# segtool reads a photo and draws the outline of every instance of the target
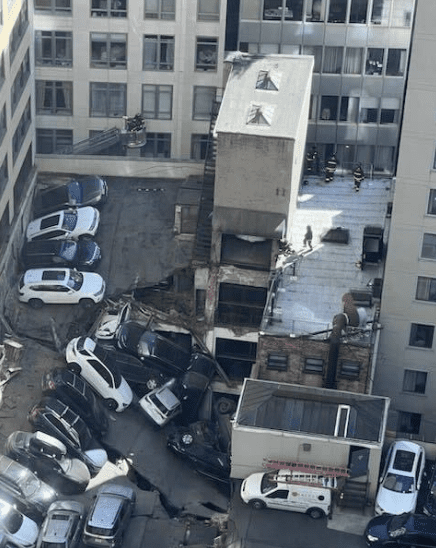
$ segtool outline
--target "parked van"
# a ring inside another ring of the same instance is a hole
[[[331,490],[319,483],[312,485],[308,484],[292,483],[286,480],[293,474],[288,470],[280,470],[282,471],[271,473],[255,473],[246,478],[243,482],[241,488],[241,497],[244,502],[251,505],[254,509],[272,508],[304,513],[315,519],[319,519],[325,516],[329,516],[331,512]]]
[[[163,426],[182,411],[181,403],[180,401],[171,390],[175,383],[176,379],[172,379],[163,385],[153,390],[148,393],[139,400],[139,404],[142,410],[158,425]]]

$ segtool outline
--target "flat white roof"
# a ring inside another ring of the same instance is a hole
[[[388,202],[392,200],[391,179],[364,179],[359,193],[354,191],[352,175],[341,176],[337,175],[332,183],[325,184],[321,177],[307,178],[308,184],[302,187],[299,197],[297,210],[292,223],[292,255],[284,258],[277,266],[282,268],[275,297],[271,322],[263,322],[262,331],[269,333],[277,333],[295,335],[308,334],[332,328],[333,317],[343,311],[342,296],[352,290],[370,291],[369,281],[383,276],[383,263],[366,265],[362,271],[359,263],[362,258],[363,230],[367,226],[383,226],[385,245],[387,237],[386,216]],[[329,229],[340,227],[349,231],[349,244],[322,242],[321,238]],[[308,224],[313,232],[312,250],[302,244]],[[372,321],[376,307],[365,307],[368,319]]]
[[[313,57],[297,55],[258,55],[240,54],[233,62],[233,66],[225,90],[223,99],[215,129],[216,132],[274,136],[284,138],[295,139],[297,135],[304,102],[310,94],[312,78]]]

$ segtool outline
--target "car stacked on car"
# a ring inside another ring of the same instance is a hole
[[[90,238],[95,237],[100,221],[100,212],[97,208],[104,204],[108,195],[107,183],[101,177],[90,176],[54,186],[38,193],[34,201],[34,210],[35,218],[28,225],[26,231],[26,241],[21,252],[21,261],[25,271],[20,279],[18,297],[21,302],[29,303],[33,308],[40,308],[45,304],[80,304],[86,308],[102,301],[105,291],[105,283],[100,274],[89,272],[97,267],[101,258],[100,246]]]

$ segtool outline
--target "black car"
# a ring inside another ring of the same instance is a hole
[[[27,418],[34,428],[57,438],[65,444],[70,455],[83,461],[89,468],[91,475],[96,475],[107,461],[107,454],[101,447],[96,444],[89,429],[83,420],[72,409],[56,398],[50,397],[43,397],[39,403],[32,407]]]
[[[51,396],[63,402],[82,418],[94,435],[100,438],[106,434],[108,429],[108,417],[105,410],[91,388],[86,381],[66,368],[54,368],[53,370],[47,371],[43,374],[42,381],[42,391],[44,396]]]
[[[215,361],[207,355],[199,352],[197,352],[192,355],[189,367],[182,377],[179,385],[179,389],[177,394],[182,403],[183,415],[188,422],[194,422],[197,418],[198,411],[206,391],[212,379],[216,372]]]
[[[167,438],[167,444],[168,448],[188,461],[193,464],[196,471],[201,474],[225,483],[229,482],[230,468],[230,459],[228,454],[222,451],[219,446],[218,436],[215,425],[208,421],[200,421],[190,425],[189,427],[173,427],[172,431]]]
[[[117,344],[119,348],[139,358],[152,368],[166,376],[171,377],[178,376],[182,374],[188,369],[190,360],[190,352],[172,341],[168,338],[148,329],[142,324],[132,321],[127,321],[120,325],[116,333]]]
[[[386,514],[372,518],[366,527],[364,535],[367,545],[371,547],[378,548],[386,546],[392,547],[396,546],[400,547],[403,546],[419,548],[436,546],[436,518],[426,516],[417,514],[406,513],[399,515],[390,515]]]
[[[39,192],[35,198],[33,207],[35,217],[40,217],[56,211],[72,207],[95,206],[99,206],[107,200],[108,189],[106,181],[100,177],[96,176],[90,176],[71,181],[65,184],[56,186]]]
[[[90,479],[90,474],[86,464],[76,458],[70,458],[67,453],[66,446],[56,438],[42,432],[34,433],[17,431],[10,434],[5,444],[5,454],[29,469],[44,481],[64,494],[73,494],[85,491]]]
[[[436,516],[436,464],[434,464],[431,471],[428,483],[428,488],[425,500],[423,504],[423,511],[425,515],[432,516]]]
[[[94,269],[98,264],[101,258],[101,253],[100,248],[97,243],[90,239],[84,239],[77,241],[68,239],[66,240],[41,240],[28,242],[23,246],[21,258],[22,265],[25,270],[36,268],[59,266],[89,270]]]

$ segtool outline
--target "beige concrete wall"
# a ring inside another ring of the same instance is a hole
[[[291,180],[293,164],[293,141],[267,136],[219,133],[218,138],[218,152],[216,166],[216,180],[214,200],[215,206],[288,214],[291,186]]]

